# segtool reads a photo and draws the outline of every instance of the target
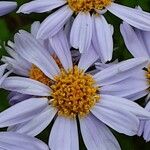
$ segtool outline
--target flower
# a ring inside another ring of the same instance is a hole
[[[9,126],[9,130],[27,134],[33,136],[35,136],[44,130],[49,125],[52,120],[54,120],[54,124],[50,133],[49,144],[50,149],[69,149],[67,150],[73,149],[78,150],[79,148],[77,119],[79,122],[81,131],[85,145],[89,150],[94,149],[121,149],[115,138],[106,125],[107,125],[120,133],[123,133],[131,136],[138,133],[139,119],[146,119],[150,118],[150,114],[137,104],[133,102],[118,96],[113,96],[106,92],[109,86],[122,81],[130,76],[135,70],[140,69],[147,63],[146,59],[135,59],[128,60],[107,68],[95,74],[90,74],[87,70],[97,59],[98,57],[92,45],[90,47],[87,52],[82,54],[78,64],[73,64],[69,45],[66,36],[62,30],[49,40],[53,51],[46,50],[44,46],[29,33],[21,30],[20,33],[16,33],[10,53],[14,60],[23,60],[22,63],[17,63],[18,69],[12,62],[12,70],[14,67],[14,73],[18,72],[17,76],[10,76],[5,79],[2,84],[2,88],[23,94],[31,95],[32,97],[17,103],[6,110],[0,113],[0,127],[4,127]],[[21,76],[21,69],[25,70],[23,76]],[[93,55],[88,55],[90,50]],[[115,87],[120,90],[121,87]],[[22,68],[19,65],[23,66]]]
[[[150,31],[150,17],[149,13],[139,11],[135,9],[120,5],[113,2],[113,0],[56,0],[43,0],[41,3],[41,0],[34,0],[21,6],[18,11],[23,13],[28,14],[32,12],[36,12],[40,13],[47,12],[53,10],[56,8],[58,9],[45,19],[42,23],[36,38],[43,38],[43,39],[54,36],[59,30],[63,28],[63,27],[72,15],[75,14],[76,16],[71,28],[70,35],[70,40],[71,44],[74,48],[78,49],[82,52],[87,50],[91,44],[91,42],[94,43],[95,48],[99,56],[102,57],[102,62],[106,62],[112,60],[113,42],[112,36],[113,32],[113,27],[107,23],[106,19],[102,16],[107,10],[109,11],[118,17],[132,25],[140,29],[146,30]]]
[[[136,28],[134,28],[125,22],[123,22],[123,23],[120,27],[123,38],[125,42],[126,47],[127,47],[130,52],[135,58],[139,58],[140,59],[141,57],[148,58],[146,59],[150,60],[150,48],[149,44],[150,32],[140,30]],[[149,77],[150,71],[150,65],[149,67],[150,62],[149,62],[143,67],[145,68],[141,70],[136,73],[133,78],[134,78],[138,79],[136,80],[137,86],[135,87],[137,90],[136,96],[137,94],[137,99],[142,97],[150,93],[149,91],[150,83],[150,75]]]
[[[35,138],[27,136],[28,135],[23,135],[18,133],[12,132],[0,132],[0,147],[1,149],[10,150],[28,150],[26,149],[31,150],[49,150],[48,146],[46,144],[39,140]]]
[[[126,46],[130,52],[135,58],[139,58],[140,60],[141,56],[150,60],[150,47],[149,44],[150,32],[146,31],[140,30],[131,26],[125,22],[124,21],[122,25],[121,23],[120,29],[125,42]],[[137,89],[137,93],[135,93],[135,95],[137,99],[142,97],[146,95],[148,95],[145,100],[145,104],[146,102],[147,104],[145,108],[148,111],[150,111],[150,102],[147,103],[147,101],[149,101],[150,91],[149,93],[150,81],[150,61],[145,65],[145,66],[143,70],[140,71],[135,74],[134,75],[132,79],[135,78],[136,78],[137,86],[134,87]],[[149,140],[150,142],[150,120],[145,121],[141,120],[140,123],[138,134],[140,136],[143,134],[144,139],[148,142]],[[132,82],[131,80],[131,84],[135,84]],[[143,10],[138,10],[141,11]]]
[[[0,1],[0,16],[2,16],[12,11],[17,7],[17,3],[16,2],[4,1]]]

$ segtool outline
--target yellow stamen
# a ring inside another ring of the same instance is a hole
[[[87,115],[90,111],[90,110],[100,98],[98,94],[97,95],[98,87],[95,86],[95,82],[91,75],[87,74],[86,74],[76,66],[72,69],[71,69],[67,72],[64,70],[62,70],[61,74],[55,77],[55,84],[51,86],[53,93],[52,91],[53,102],[52,100],[52,105],[58,109],[58,114],[63,116],[70,117],[74,117],[77,115],[82,116],[80,117]]]
[[[73,11],[78,12],[82,11],[89,12],[93,10],[101,10],[105,8],[107,6],[111,4],[112,0],[67,0],[68,2],[68,4]]]

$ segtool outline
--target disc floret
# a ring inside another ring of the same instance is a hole
[[[83,11],[84,12],[89,12],[93,10],[101,10],[105,8],[107,6],[111,4],[112,0],[67,0],[68,2],[69,7],[74,11],[77,12]]]
[[[88,74],[86,74],[76,66],[74,68],[69,70],[69,71],[62,70],[61,74],[55,77],[55,84],[51,86],[52,90],[53,90],[52,95],[53,98],[52,105],[58,109],[58,114],[63,116],[70,117],[76,117],[77,115],[82,117],[83,116],[87,115],[90,111],[90,110],[100,98],[98,94],[97,95],[98,88],[99,87],[95,86],[95,82],[92,76]]]

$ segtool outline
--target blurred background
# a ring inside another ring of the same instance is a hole
[[[9,40],[13,40],[14,35],[18,30],[23,29],[29,31],[30,31],[30,27],[33,22],[36,21],[42,21],[45,17],[49,15],[48,13],[39,14],[33,13],[29,15],[20,14],[16,14],[15,11],[14,12],[4,16],[0,18],[0,43],[1,47],[0,50],[0,57],[1,59],[2,55],[7,55],[3,47],[4,43],[8,41]],[[115,30],[114,33],[114,44],[115,52],[114,50],[113,61],[117,58],[121,61],[132,57],[130,53],[127,50],[124,44],[122,37],[120,33],[119,28],[121,21],[121,20],[114,16],[109,13],[106,13],[105,15],[109,23],[113,25]],[[112,131],[121,145],[122,150],[150,150],[150,142],[146,143],[145,142],[142,138],[135,136],[133,137],[129,137],[122,134],[119,134],[114,131]],[[138,5],[142,7],[143,10],[150,12],[150,0],[115,0],[117,3],[132,7],[138,6]],[[7,98],[8,92],[7,94],[4,90],[0,90],[0,112],[9,107],[8,100],[7,102]],[[43,133],[37,137],[44,141],[47,142],[51,128],[52,124],[46,129],[45,129]],[[81,150],[86,150],[86,149],[83,143],[82,137],[80,135],[80,144]],[[21,4],[29,2],[29,0],[15,0],[17,1],[19,6],[17,7],[21,6]],[[142,98],[141,100],[137,101],[142,104],[143,100]],[[1,129],[4,130],[6,129]]]

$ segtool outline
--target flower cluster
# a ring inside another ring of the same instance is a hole
[[[150,84],[150,47],[149,43],[150,35],[150,14],[144,11],[139,7],[135,8],[131,8],[118,4],[113,0],[33,0],[23,5],[18,9],[17,13],[29,14],[33,12],[39,13],[50,12],[49,16],[42,22],[36,21],[31,25],[31,31],[20,30],[14,35],[14,39],[8,42],[4,46],[8,54],[7,56],[2,56],[1,61],[3,63],[0,67],[0,88],[9,92],[8,99],[11,106],[0,113],[0,128],[8,127],[6,132],[0,132],[0,149],[13,150],[77,150],[81,149],[79,145],[81,135],[85,145],[88,150],[121,150],[120,144],[110,130],[110,128],[118,132],[129,136],[142,135],[146,141],[150,141],[150,101],[149,103],[150,94],[149,90]],[[134,58],[121,61],[117,60],[113,62],[113,34],[116,30],[106,20],[104,15],[108,11],[120,18],[124,21],[120,26],[120,30],[126,46]],[[14,10],[17,6],[17,2],[0,1],[0,16],[4,15]],[[49,134],[48,144],[44,143],[35,137],[45,130],[51,124],[52,128]],[[134,101],[146,96],[144,104],[144,108]]]

